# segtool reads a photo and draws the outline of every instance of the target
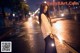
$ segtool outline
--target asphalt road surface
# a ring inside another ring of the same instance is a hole
[[[55,39],[57,51],[59,53],[67,53],[72,52],[73,53],[73,51],[70,51],[70,48],[66,48],[68,47],[61,42],[63,40],[76,51],[80,53],[80,39],[79,41],[80,37],[80,23],[76,21],[72,20],[71,20],[60,18],[57,19],[53,19],[52,22],[53,30],[53,34],[57,36],[59,40]]]
[[[45,43],[41,32],[39,24],[35,21],[37,20],[32,19],[28,19],[30,20],[23,22],[25,23],[21,23],[23,24],[19,26],[15,26],[14,31],[14,33],[11,33],[9,37],[6,38],[5,36],[6,39],[0,40],[3,41],[11,41],[12,43],[12,53],[44,53],[45,49]],[[62,40],[65,40],[67,43],[68,44],[74,49],[79,52],[80,52],[79,49],[80,51],[80,39],[79,41],[80,37],[80,23],[79,23],[75,21],[61,18],[57,18],[59,19],[53,19],[52,22],[52,26],[53,34],[54,34]],[[56,47],[57,49],[57,53],[63,53],[72,52],[68,50],[70,49],[65,46],[66,45],[61,44],[59,40],[55,39]]]

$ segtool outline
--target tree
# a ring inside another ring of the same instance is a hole
[[[28,4],[24,3],[26,2],[21,2],[20,5],[21,5],[21,9],[23,13],[24,14],[28,14],[29,12],[29,8]]]
[[[0,0],[0,7],[2,8],[2,12],[4,20],[6,20],[6,16],[4,10],[5,8],[9,8],[13,11],[18,12],[16,11],[21,11],[21,10],[25,13],[23,14],[27,14],[29,11],[29,6],[24,2],[22,1],[24,0]]]

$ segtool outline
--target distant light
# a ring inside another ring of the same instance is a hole
[[[45,0],[44,3],[47,3]]]
[[[52,43],[51,46],[54,47],[54,43]]]
[[[25,0],[24,0],[25,2],[27,1]]]
[[[13,12],[13,17],[15,17],[15,14]]]
[[[64,15],[65,14],[61,14],[62,18]]]
[[[32,15],[31,11],[30,13],[29,11],[29,15]]]

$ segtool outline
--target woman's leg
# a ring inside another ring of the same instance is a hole
[[[45,40],[45,53],[56,53],[56,49],[54,41],[55,40],[51,38],[49,34],[44,40]],[[53,47],[52,45],[53,43]]]

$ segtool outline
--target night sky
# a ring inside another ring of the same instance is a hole
[[[30,10],[33,11],[37,10],[37,8],[39,8],[41,3],[45,0],[43,0],[26,0],[29,6],[30,6]],[[51,0],[46,0],[47,1],[53,1]]]
[[[43,0],[27,0],[28,5],[30,6],[30,10],[33,11],[38,10],[36,9],[40,6],[40,2],[41,4]]]
[[[44,0],[26,0],[28,4],[30,7],[30,11],[34,11],[38,9],[36,8],[39,8],[41,3],[44,1],[46,1]],[[80,0],[55,0],[56,1],[80,1]],[[52,2],[53,0],[46,0],[47,1]]]

